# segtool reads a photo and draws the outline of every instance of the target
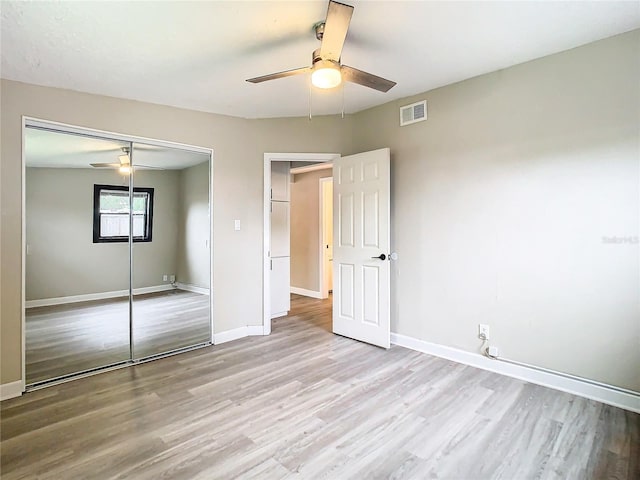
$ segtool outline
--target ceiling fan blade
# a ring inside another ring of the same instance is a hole
[[[331,60],[339,62],[353,12],[354,7],[330,0],[326,18],[320,51],[320,56],[325,60]]]
[[[154,166],[134,164],[133,166],[134,170],[142,169],[145,170],[166,170],[166,168],[162,167],[158,167]]]
[[[117,168],[121,167],[121,163],[91,163],[90,166],[96,168]]]
[[[306,73],[311,69],[309,67],[300,68],[289,70],[271,74],[253,78],[245,80],[248,82],[253,83],[260,83],[266,81],[282,78],[286,77]]]
[[[344,80],[362,85],[382,92],[387,92],[397,83],[375,75],[344,65],[342,65],[341,72]]]

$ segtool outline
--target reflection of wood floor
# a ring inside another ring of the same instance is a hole
[[[291,315],[274,321],[272,336],[247,338],[47,388],[2,403],[2,480],[25,478],[60,479],[230,479],[234,478],[361,479],[545,479],[640,479],[640,416],[593,401],[394,346],[387,351],[331,334],[330,302],[294,296]]]
[[[26,315],[26,367],[28,384],[68,374],[128,360],[130,356],[129,345],[129,306],[127,298],[112,299],[27,309]],[[164,292],[135,296],[133,305],[135,357],[139,358],[209,341],[209,296],[178,290]]]

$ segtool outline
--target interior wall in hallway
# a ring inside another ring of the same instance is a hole
[[[319,271],[320,224],[319,210],[320,206],[320,178],[332,177],[332,169],[326,169],[298,174],[294,175],[291,187],[291,286],[316,292],[320,292]]]

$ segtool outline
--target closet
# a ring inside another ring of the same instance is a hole
[[[61,130],[44,122],[32,121],[25,128],[25,350],[26,383],[29,388],[106,368],[134,363],[211,344],[211,254],[210,193],[211,150],[194,147],[178,147],[162,142],[137,142],[76,128]]]

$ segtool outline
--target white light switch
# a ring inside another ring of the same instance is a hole
[[[235,231],[240,231],[241,229],[241,223],[239,219],[236,219],[234,222],[234,227]]]

